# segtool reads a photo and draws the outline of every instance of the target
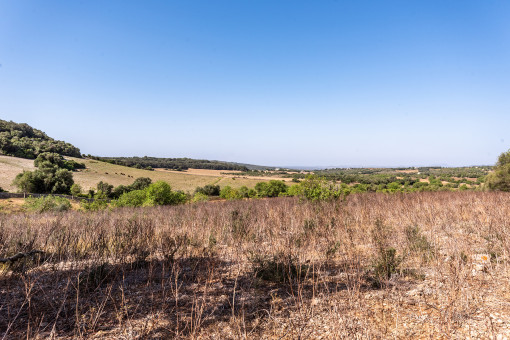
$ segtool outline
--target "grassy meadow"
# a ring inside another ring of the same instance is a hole
[[[170,184],[174,190],[181,190],[187,192],[193,192],[197,186],[203,186],[209,184],[219,185],[223,187],[228,185],[237,188],[243,186],[253,188],[257,182],[267,181],[272,178],[246,178],[229,175],[229,171],[192,169],[188,171],[151,171],[122,166],[94,160],[66,157],[67,158],[86,165],[86,169],[73,172],[74,181],[78,184],[86,191],[91,188],[96,188],[97,183],[101,181],[106,182],[115,186],[121,185],[130,185],[137,177],[149,177],[154,182],[161,180]],[[16,192],[18,189],[11,184],[17,174],[25,170],[33,171],[35,169],[33,160],[0,155],[0,187],[11,192]]]
[[[0,258],[22,253],[20,259],[3,265],[0,277],[0,336],[4,338],[86,338],[299,339],[318,338],[327,339],[432,338],[436,339],[503,338],[510,335],[509,253],[510,249],[510,197],[506,192],[428,192],[401,194],[364,193],[326,202],[310,202],[291,197],[213,202],[145,208],[121,208],[96,212],[71,211],[62,213],[0,215]]]

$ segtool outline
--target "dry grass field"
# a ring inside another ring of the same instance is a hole
[[[225,171],[192,169],[188,172],[166,171],[150,171],[116,165],[111,164],[94,160],[65,157],[85,164],[87,168],[73,173],[74,181],[82,186],[82,189],[86,191],[90,188],[96,188],[97,182],[102,181],[117,186],[121,184],[128,185],[132,183],[138,177],[148,177],[155,181],[162,180],[169,183],[174,190],[182,190],[186,192],[193,192],[197,186],[203,186],[209,184],[217,184],[221,186],[225,186],[229,185],[235,188],[240,187],[244,185],[252,189],[258,181],[268,181],[272,178],[261,179],[249,178],[243,178],[220,174]],[[16,187],[12,186],[12,182],[17,174],[25,170],[34,170],[33,160],[19,158],[7,156],[0,156],[0,187],[11,192],[16,192]]]
[[[510,262],[510,194],[494,192],[426,192],[409,194],[357,194],[338,201],[312,203],[290,198],[212,202],[166,207],[109,210],[93,213],[76,211],[35,215],[16,214],[0,215],[0,258],[28,252],[32,254],[3,267],[0,278],[0,336],[6,339],[33,338],[159,339],[166,338],[223,339],[501,339],[510,336]]]
[[[0,187],[8,191],[12,192],[16,192],[17,188],[12,185],[12,180],[13,181],[17,174],[22,172],[25,170],[33,171],[35,168],[34,164],[34,160],[13,157],[0,155]]]

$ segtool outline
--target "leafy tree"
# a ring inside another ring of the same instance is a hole
[[[238,191],[239,195],[243,198],[252,198],[256,197],[257,193],[254,189],[249,189],[249,188],[245,186],[241,186]]]
[[[46,167],[42,169],[37,169],[31,172],[25,171],[17,175],[13,182],[14,185],[18,187],[19,191],[26,193],[41,193],[68,194],[72,185],[74,184],[72,173],[65,169],[61,169],[57,167],[52,166],[50,167]]]
[[[195,193],[201,193],[208,196],[219,196],[220,194],[220,186],[218,185],[213,185],[209,184],[202,187],[198,187],[195,189]]]
[[[147,188],[152,183],[152,179],[147,177],[138,177],[140,178],[136,178],[134,182],[130,186],[132,190],[141,190]]]
[[[113,198],[119,198],[123,194],[134,190],[130,187],[132,186],[119,185],[113,189],[111,196]]]
[[[101,181],[97,184],[96,189],[97,187],[97,194],[102,198],[107,198],[112,196],[113,187],[114,186],[102,181]]]
[[[287,192],[288,186],[282,181],[276,180],[272,180],[267,183],[261,182],[260,182],[256,184],[255,189],[256,190],[259,197],[277,197]]]
[[[237,190],[232,188],[231,186],[226,186],[222,188],[220,192],[220,197],[224,199],[231,200],[239,199],[242,198]]]
[[[308,200],[314,201],[334,199],[340,197],[342,193],[342,191],[334,187],[334,185],[326,180],[325,178],[321,178],[314,175],[308,175],[306,179],[299,184],[300,188],[299,193],[300,196]],[[355,186],[353,190],[356,190]]]
[[[163,181],[159,181],[152,184],[146,189],[146,200],[143,205],[151,205],[149,206],[158,205],[164,205],[171,204],[173,197],[171,188],[169,184]]]
[[[146,191],[144,190],[135,190],[123,194],[113,204],[118,207],[138,207],[143,205],[146,199]]]
[[[75,183],[71,186],[70,191],[73,196],[79,196],[81,193],[82,189],[80,185],[76,183]]]
[[[510,191],[510,150],[501,154],[499,157],[493,172],[488,175],[485,182],[488,189],[492,190],[505,191],[507,192]]]
[[[62,193],[66,194],[70,192],[70,189],[74,182],[71,172],[66,169],[57,169],[53,177],[53,180],[49,183],[49,187],[51,187],[50,192],[53,193]]]
[[[142,190],[135,190],[124,193],[113,203],[115,206],[122,207],[126,206],[130,207],[164,205],[170,205],[184,203],[188,198],[185,193],[178,191],[172,191],[170,186],[167,182],[159,181],[150,185],[146,188]]]

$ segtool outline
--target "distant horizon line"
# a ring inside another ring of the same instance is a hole
[[[91,154],[89,155],[95,157],[112,158],[125,157],[136,157],[141,158],[145,157],[162,158],[185,158],[199,160],[217,161],[219,162],[232,163],[244,165],[249,165],[262,167],[280,168],[302,170],[314,170],[333,169],[340,168],[338,169],[355,168],[361,169],[376,168],[385,168],[389,169],[398,168],[421,168],[426,167],[433,168],[437,167],[444,168],[453,168],[476,167],[494,166],[495,165],[485,164],[462,165],[454,166],[443,163],[441,164],[417,165],[358,165],[328,165],[324,166],[316,165],[311,166],[299,165],[272,165],[251,163],[236,161],[229,161],[217,159],[182,157],[162,157],[145,155],[143,156],[100,156]],[[81,154],[87,156],[89,154]]]

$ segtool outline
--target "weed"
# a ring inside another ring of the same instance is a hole
[[[252,263],[255,276],[264,280],[278,283],[291,282],[297,279],[301,279],[306,276],[309,266],[305,264],[301,264],[297,258],[289,254],[278,253],[271,256],[255,254],[251,253],[249,257],[251,263]]]
[[[78,277],[78,286],[81,292],[87,292],[94,291],[102,285],[108,282],[112,279],[113,275],[111,266],[105,262],[100,265],[88,268],[80,273]]]

